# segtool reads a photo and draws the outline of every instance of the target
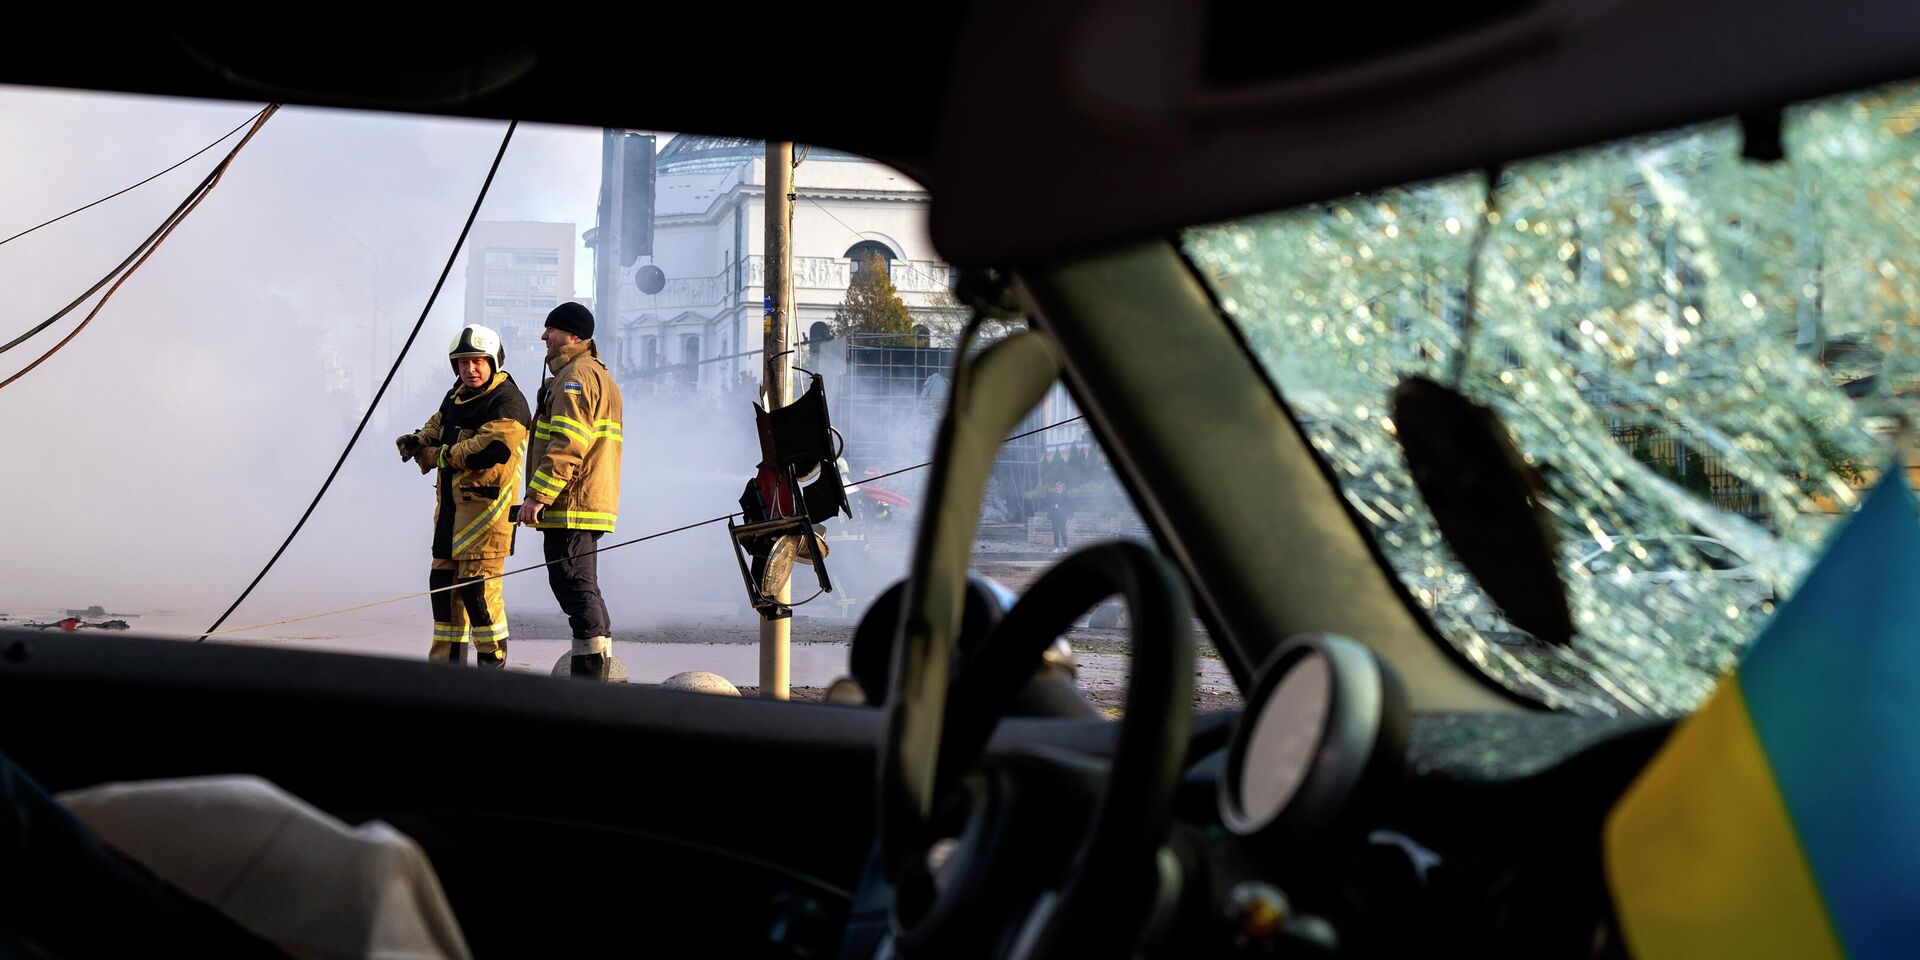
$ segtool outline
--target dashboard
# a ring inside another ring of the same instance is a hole
[[[1178,884],[1165,884],[1153,953],[1166,956],[1621,956],[1600,867],[1600,829],[1607,811],[1669,732],[1669,722],[1532,712],[1409,715],[1396,676],[1363,645],[1337,636],[1308,636],[1289,641],[1266,662],[1221,744],[1219,731],[1196,726],[1197,749],[1181,779],[1170,848],[1178,861]]]

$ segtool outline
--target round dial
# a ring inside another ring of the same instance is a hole
[[[1314,651],[1295,663],[1264,704],[1251,727],[1240,784],[1240,809],[1251,823],[1265,824],[1286,808],[1313,767],[1323,739],[1331,701],[1331,674],[1326,658]]]

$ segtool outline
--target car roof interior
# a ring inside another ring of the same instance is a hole
[[[1509,711],[1530,704],[1473,669],[1415,610],[1177,242],[1177,230],[1730,115],[1765,124],[1787,103],[1920,75],[1920,4],[1897,0],[1478,0],[1420,8],[1172,0],[987,0],[733,16],[697,5],[647,6],[572,18],[565,29],[503,29],[495,14],[372,23],[346,11],[308,11],[290,24],[130,13],[103,30],[98,11],[42,11],[33,33],[60,41],[17,43],[0,62],[0,84],[786,139],[859,153],[894,166],[928,187],[933,242],[949,263],[1010,273],[1058,353],[1062,374],[1164,551],[1185,574],[1198,612],[1245,691],[1265,656],[1291,634],[1316,630],[1361,638],[1400,671],[1416,711]],[[510,883],[524,901],[553,856],[577,850],[580,797],[597,805],[590,822],[632,840],[668,823],[696,857],[630,879],[661,898],[734,880],[703,862],[717,849],[844,897],[866,857],[879,713],[718,698],[686,710],[687,695],[513,681],[396,660],[377,672],[325,654],[113,638],[65,644],[0,634],[0,747],[53,790],[112,780],[251,770],[344,817],[383,815],[433,848],[457,902],[488,903]],[[1104,750],[1113,724],[1017,720],[1000,733]],[[554,827],[516,848],[494,820],[403,816],[406,810],[456,809],[476,796],[502,816]],[[523,953],[506,911],[464,915],[474,942]],[[1196,720],[1193,752],[1219,749],[1230,719]],[[777,784],[778,817],[762,790]],[[720,755],[733,777],[710,776]]]
[[[1848,0],[1816,5],[1777,0],[1476,0],[1423,12],[1361,4],[1328,9],[1214,0],[1085,0],[1047,4],[986,0],[908,5],[865,18],[799,16],[725,31],[726,67],[716,61],[716,28],[703,8],[656,6],[638,10],[602,44],[569,31],[500,31],[492,24],[399,19],[376,29],[343,14],[290,28],[155,19],[104,32],[65,14],[84,44],[28,44],[0,65],[0,82],[788,139],[863,153],[913,175],[932,191],[935,244],[956,265],[1028,263],[1154,237],[1179,228],[1422,179],[1710,118],[1768,112],[1788,102],[1920,74],[1920,9],[1899,0]]]

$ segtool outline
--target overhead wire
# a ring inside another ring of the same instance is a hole
[[[801,199],[805,199],[830,218],[847,230],[857,238],[865,239],[865,235],[851,226],[810,195],[797,193]],[[907,262],[903,265],[909,273],[917,275],[923,279],[944,289],[950,289],[951,284],[933,277],[913,266],[912,262]]]
[[[219,621],[197,639],[204,641],[210,637],[229,635],[345,614],[420,598],[546,568],[552,564],[599,554],[683,532],[724,522],[741,515],[736,511],[595,548],[550,561],[530,565],[484,577],[465,580],[453,585],[386,598],[326,611],[221,630]],[[1083,414],[1071,417],[1006,438],[1003,443],[1015,442],[1084,419]],[[872,483],[931,466],[931,460],[858,480],[859,484]]]
[[[213,141],[173,164],[127,187],[0,240],[1,246],[132,191],[165,175],[192,161],[254,122],[276,105],[270,104]]]
[[[343,608],[222,630],[221,626],[261,582],[300,531],[339,472],[417,336],[454,263],[490,186],[516,126],[511,123],[460,237],[425,308],[365,414],[320,489],[286,539],[246,589],[208,629],[198,636],[197,641],[282,625],[330,617],[419,598],[546,568],[554,563],[602,553],[729,520],[741,514],[736,511],[592,549],[573,555],[443,587],[376,600]],[[872,483],[931,466],[931,460],[861,479],[859,483]],[[1010,437],[1002,442],[1014,442],[1083,419],[1078,415]],[[846,223],[809,197],[827,215],[851,231]],[[907,264],[909,270],[929,280],[934,279]]]
[[[278,109],[278,104],[272,104],[259,114],[247,134],[150,236],[113,270],[82,295],[53,316],[0,348],[3,353],[24,342],[63,317],[111,281],[112,285],[82,321],[53,347],[0,383],[0,390],[22,378],[73,340],[100,312],[113,295],[152,255],[175,229],[189,216],[220,182],[231,163]]]
[[[517,127],[517,121],[511,121],[465,222],[435,285],[407,339],[322,485],[283,542],[252,581],[196,642],[204,641],[215,632],[246,599],[264,578],[297,536],[328,490],[363,433],[421,330],[463,248]]]

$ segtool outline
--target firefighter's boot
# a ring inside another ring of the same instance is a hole
[[[607,682],[610,678],[611,656],[611,641],[609,637],[595,637],[582,640],[574,640],[570,668],[571,677]]]
[[[608,667],[606,655],[597,654],[573,655],[570,664],[570,675],[576,678],[605,681],[608,677]]]

